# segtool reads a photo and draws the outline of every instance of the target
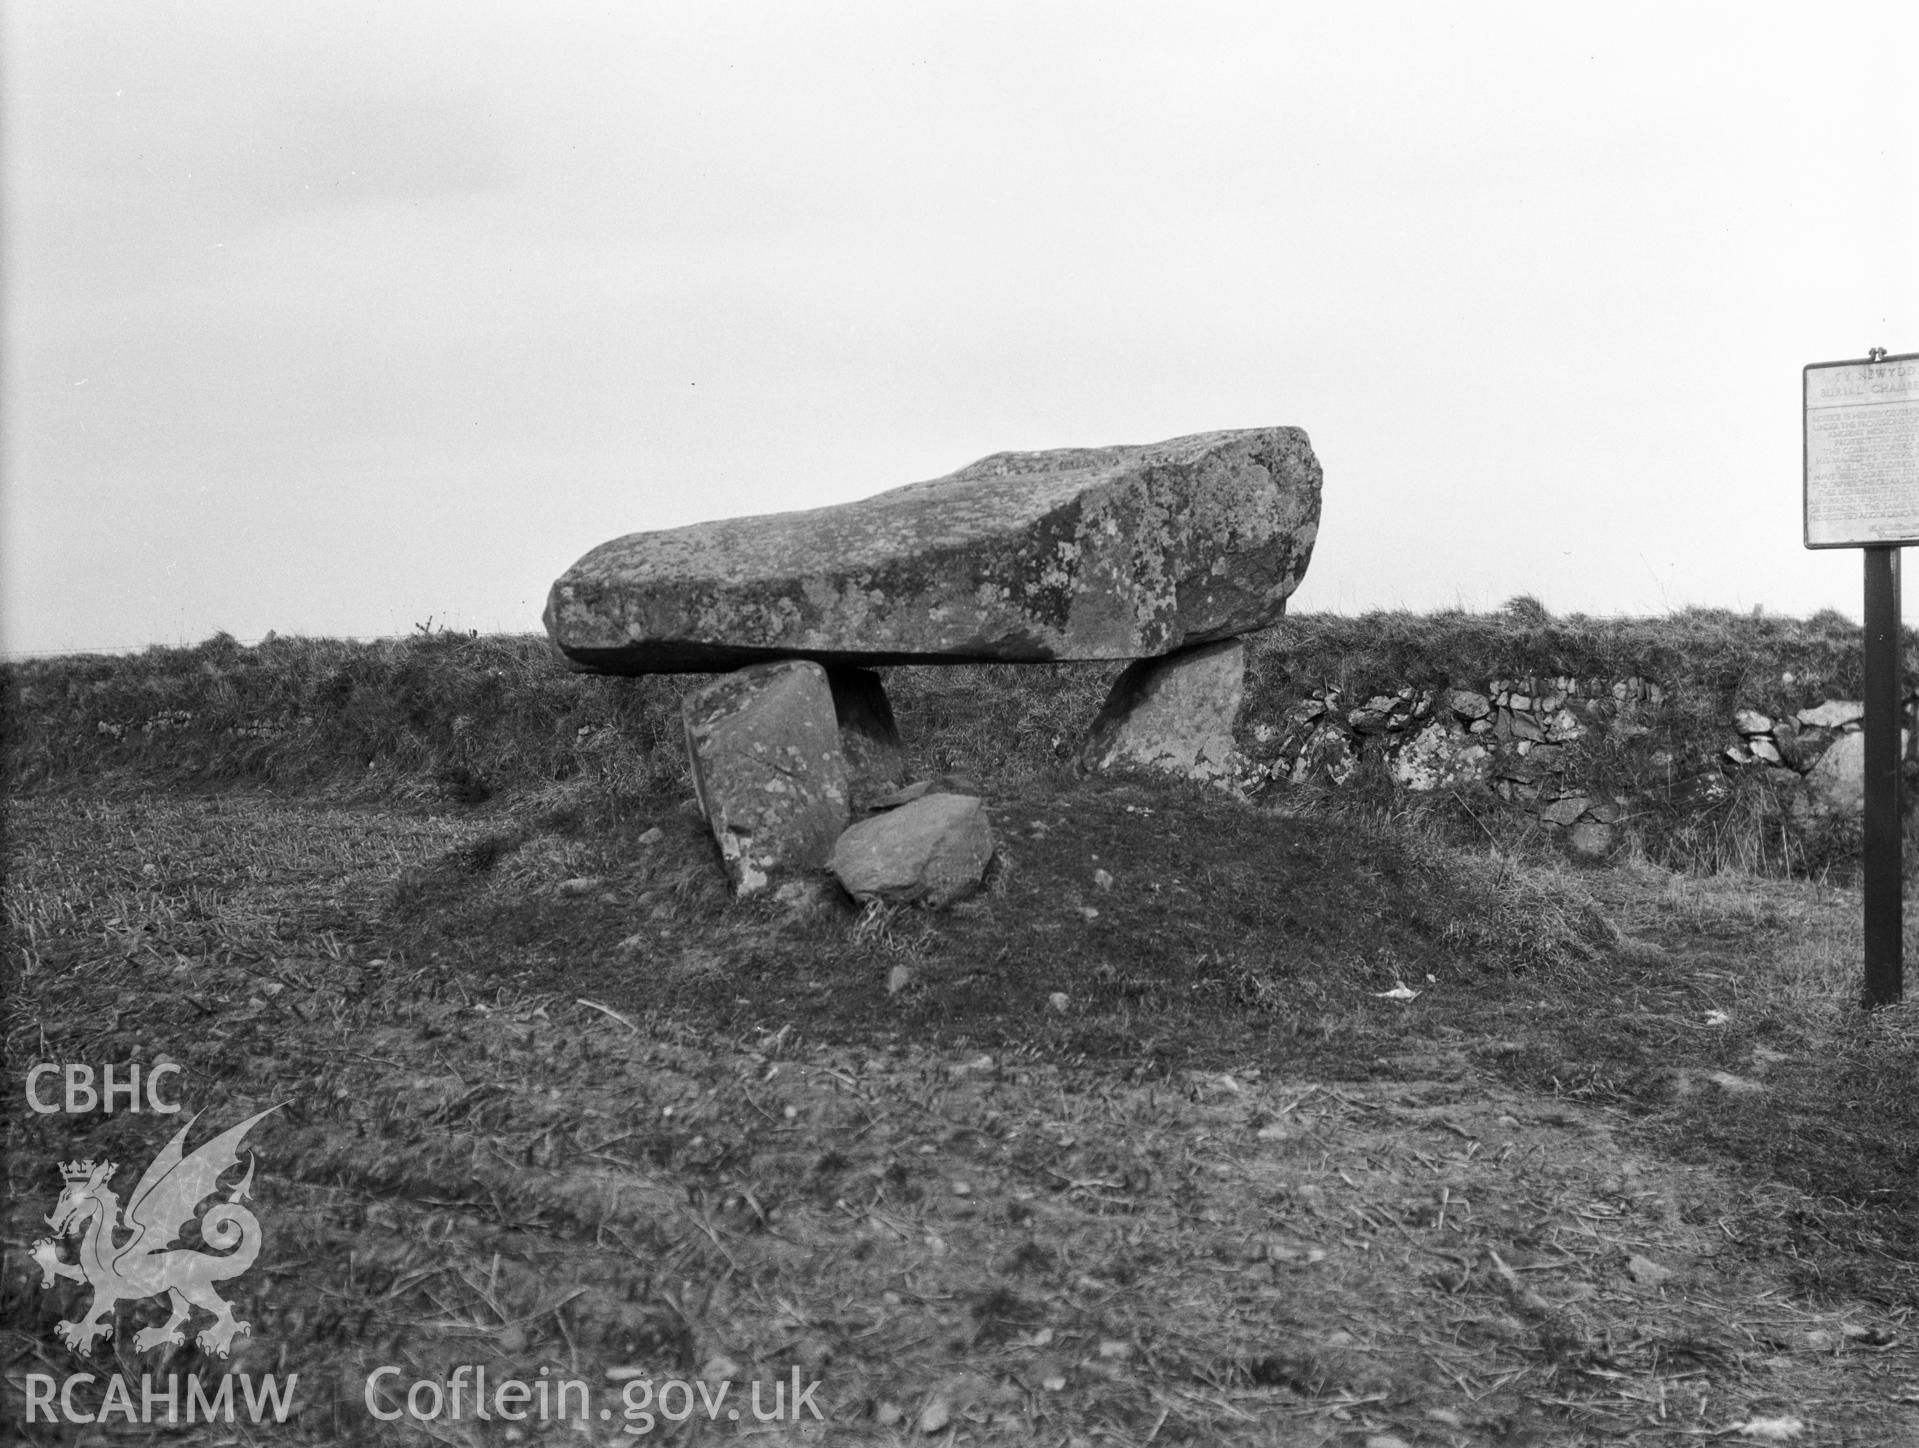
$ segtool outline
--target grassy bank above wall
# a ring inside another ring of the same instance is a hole
[[[10,788],[70,787],[128,775],[157,787],[247,785],[381,797],[402,795],[467,805],[588,775],[623,793],[683,790],[685,768],[678,701],[706,675],[605,678],[573,673],[543,637],[420,633],[410,638],[365,642],[287,637],[247,648],[223,634],[192,648],[152,648],[133,656],[60,656],[5,668],[6,777]],[[1707,768],[1728,742],[1735,707],[1782,714],[1828,699],[1861,695],[1861,630],[1831,610],[1805,620],[1694,610],[1648,619],[1553,618],[1524,598],[1496,614],[1295,615],[1253,640],[1243,729],[1278,718],[1307,692],[1334,685],[1351,704],[1404,686],[1485,688],[1491,680],[1552,676],[1653,680],[1665,691],[1655,735],[1603,761],[1622,789],[1650,797],[1672,782],[1633,777],[1651,757],[1679,757],[1685,770]],[[902,729],[923,770],[1015,781],[1065,770],[1120,666],[1117,662],[1047,666],[911,667],[884,671]],[[1697,838],[1677,852],[1713,869],[1733,858]],[[1919,677],[1919,634],[1904,636],[1907,673]],[[1778,864],[1800,869],[1791,846],[1786,841]]]
[[[1802,619],[1697,608],[1651,618],[1552,617],[1533,601],[1521,597],[1496,614],[1379,612],[1355,616],[1303,615],[1285,620],[1267,636],[1273,646],[1261,651],[1268,668],[1301,688],[1331,682],[1351,697],[1404,685],[1439,684],[1531,675],[1620,678],[1635,675],[1658,682],[1715,717],[1734,705],[1782,713],[1826,697],[1858,698],[1863,687],[1862,630],[1833,609]],[[1919,670],[1919,633],[1909,629],[1902,636],[1907,675]]]
[[[570,675],[543,637],[438,634],[369,642],[285,636],[248,648],[221,634],[192,648],[155,647],[134,655],[53,657],[10,666],[7,672],[8,775],[14,786],[65,785],[107,774],[136,773],[160,785],[254,783],[290,789],[343,788],[379,793],[439,789],[474,803],[496,790],[577,775],[598,733],[618,728],[645,756],[672,710],[658,706],[659,690]]]

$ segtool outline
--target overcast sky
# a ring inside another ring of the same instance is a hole
[[[229,633],[399,634],[422,624],[533,632],[551,579],[593,545],[624,532],[850,500],[1009,449],[1144,442],[1223,427],[1305,427],[1326,470],[1322,534],[1295,609],[1489,607],[1528,592],[1557,612],[1660,613],[1689,604],[1859,614],[1860,558],[1800,547],[1800,368],[1879,347],[1919,352],[1919,5],[1858,0],[1843,7],[1021,3],[757,4],[17,4],[4,4],[4,645],[13,652],[174,643]]]

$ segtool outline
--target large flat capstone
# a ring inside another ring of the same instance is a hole
[[[570,660],[588,670],[625,674],[724,670],[767,659],[798,657],[836,664],[1139,659],[1253,631],[1275,623],[1308,564],[1317,531],[1321,470],[1303,430],[1277,427],[1200,434],[1151,445],[996,454],[950,475],[836,507],[719,521],[619,538],[592,550],[553,584],[544,615],[547,632]]]

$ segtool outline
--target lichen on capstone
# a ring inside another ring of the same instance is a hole
[[[1321,472],[1304,433],[1290,427],[1201,434],[1146,446],[995,455],[953,474],[838,507],[709,523],[616,539],[585,555],[551,590],[544,619],[557,646],[581,668],[619,674],[726,669],[765,659],[800,656],[831,664],[1145,658],[1267,627],[1279,619],[1310,558],[1317,528]]]

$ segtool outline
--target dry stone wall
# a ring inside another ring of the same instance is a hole
[[[1349,699],[1332,685],[1311,689],[1277,719],[1254,721],[1244,732],[1242,761],[1234,783],[1251,793],[1282,785],[1344,786],[1354,780],[1367,760],[1377,761],[1396,785],[1417,793],[1484,785],[1553,829],[1566,831],[1577,853],[1603,853],[1615,843],[1613,827],[1635,803],[1628,793],[1598,784],[1598,757],[1608,747],[1645,739],[1659,730],[1670,702],[1667,686],[1639,676],[1616,678],[1533,677],[1492,679],[1471,686],[1403,687],[1391,693]],[[1858,701],[1827,699],[1782,716],[1739,707],[1724,721],[1722,742],[1684,759],[1669,749],[1653,749],[1646,762],[1664,774],[1673,802],[1708,805],[1730,793],[1732,776],[1755,771],[1799,790],[1795,806],[1810,811],[1857,812],[1862,801],[1863,707]],[[1908,725],[1919,705],[1917,690],[1905,701]]]

